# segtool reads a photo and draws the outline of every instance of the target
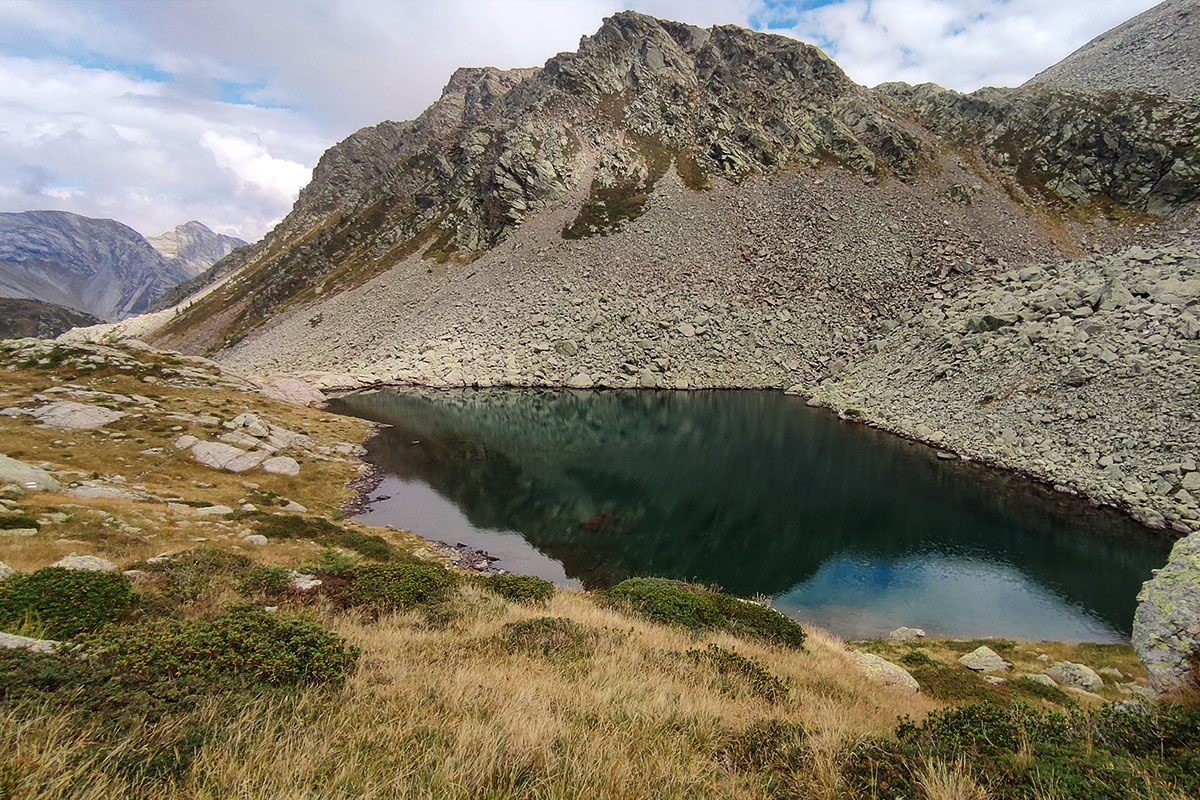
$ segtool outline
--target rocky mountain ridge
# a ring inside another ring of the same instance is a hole
[[[70,308],[105,319],[114,320],[149,310],[154,300],[170,288],[207,267],[205,259],[216,253],[227,254],[238,240],[216,234],[198,222],[188,223],[154,239],[169,252],[164,255],[136,230],[114,220],[91,218],[63,211],[29,211],[16,213],[0,213],[0,295],[38,300]]]

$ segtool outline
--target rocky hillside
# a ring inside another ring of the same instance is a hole
[[[180,316],[161,337],[171,345],[208,353],[271,337],[269,325],[291,322],[286,341],[229,352],[253,365],[305,369],[309,352],[325,352],[330,327],[355,342],[311,367],[362,368],[403,352],[389,379],[420,368],[403,331],[431,327],[436,337],[476,321],[454,309],[463,296],[481,305],[483,343],[502,342],[528,378],[563,382],[582,372],[604,384],[625,380],[623,353],[558,365],[545,362],[539,318],[559,299],[540,284],[580,288],[579,306],[594,307],[603,293],[630,293],[630,303],[689,283],[706,287],[712,304],[726,307],[752,295],[741,317],[752,323],[772,315],[780,295],[814,313],[832,311],[826,330],[784,325],[834,359],[849,349],[834,340],[867,328],[946,279],[989,263],[1035,258],[1120,239],[1112,225],[1191,209],[1198,190],[1196,108],[1163,99],[1132,104],[1078,93],[1020,90],[964,96],[927,87],[868,90],[853,83],[821,51],[790,39],[724,26],[705,30],[624,11],[539,70],[459,69],[438,101],[411,123],[386,122],[358,132],[325,154],[292,212],[277,229],[230,264],[239,276]],[[365,326],[328,299],[375,279],[389,299]],[[749,367],[771,385],[811,380],[804,369],[776,370],[768,360]],[[708,314],[691,291],[676,320],[671,305],[651,323],[674,325]],[[588,316],[613,325],[616,340],[648,338],[602,309]],[[500,291],[520,314],[487,314],[490,298]],[[819,355],[808,346],[781,359],[803,364]],[[299,336],[319,310],[327,328]],[[577,280],[597,267],[599,292]],[[578,331],[551,331],[554,340],[577,338]],[[852,304],[829,299],[843,285]],[[642,320],[621,301],[612,310]],[[462,375],[484,371],[468,363]],[[767,281],[749,293],[739,287]]]
[[[0,339],[32,337],[41,338],[52,338],[74,327],[95,325],[102,321],[91,315],[69,308],[36,300],[12,298],[0,298]]]
[[[219,236],[198,223],[188,223],[157,239],[175,255],[163,255],[134,229],[113,220],[90,218],[62,211],[32,211],[0,214],[0,296],[38,300],[64,306],[104,319],[115,320],[148,310],[154,300],[166,290],[207,267],[204,261],[211,253],[228,252],[235,240]]]
[[[1196,80],[1200,66],[1200,4],[1193,0],[1167,0],[1094,39],[1063,60],[1035,76],[1026,85],[1093,91],[1114,89],[1142,91],[1192,101],[1200,100],[1200,83]]]
[[[214,232],[202,223],[193,220],[182,224],[158,236],[147,238],[147,242],[170,263],[181,268],[189,278],[194,278],[234,250],[247,244],[241,239]]]

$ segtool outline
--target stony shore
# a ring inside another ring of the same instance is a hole
[[[1183,533],[1200,529],[1200,315],[1200,243],[1193,239],[1171,246],[1131,249],[1115,254],[1016,270],[905,316],[874,345],[875,353],[852,364],[814,390],[812,402],[940,448],[1044,479],[1064,489],[1127,510],[1148,526]]]

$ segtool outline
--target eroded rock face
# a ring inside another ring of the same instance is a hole
[[[1168,691],[1179,686],[1187,679],[1190,667],[1189,658],[1200,654],[1200,533],[1193,533],[1176,543],[1167,564],[1145,583],[1139,595],[1133,626],[1132,643],[1139,658],[1147,670],[1152,688],[1159,692]]]

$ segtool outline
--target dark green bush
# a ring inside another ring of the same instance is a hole
[[[795,648],[802,647],[805,635],[799,624],[774,609],[705,587],[673,580],[653,578],[634,578],[621,582],[604,593],[609,600],[655,621],[682,626],[694,630],[719,629],[773,643]]]
[[[122,575],[108,573],[48,567],[27,575],[16,575],[0,584],[0,626],[7,627],[18,625],[27,619],[35,619],[44,626],[46,636],[58,639],[68,639],[82,633],[93,631],[105,624],[118,620],[132,608],[133,598],[129,583]]]
[[[0,530],[31,529],[37,529],[41,527],[35,518],[23,515],[0,515]]]
[[[552,617],[542,617],[505,624],[494,639],[504,652],[519,652],[561,662],[580,661],[591,657],[599,638],[599,632],[569,619]]]
[[[360,559],[336,548],[325,547],[307,566],[312,571],[340,578],[351,576]]]
[[[379,613],[438,603],[448,599],[457,584],[456,576],[441,565],[434,562],[413,559],[395,561],[383,564],[365,564],[355,568],[345,599],[349,606],[367,608]]]
[[[254,606],[234,606],[215,619],[185,623],[169,620],[157,621],[147,625],[115,627],[86,641],[83,646],[99,663],[111,666],[118,674],[170,681],[187,676],[208,681],[215,689],[243,687],[249,685],[289,686],[322,683],[340,684],[354,665],[360,651],[312,622],[281,619]]]
[[[237,590],[246,595],[280,595],[288,589],[290,581],[290,570],[284,567],[254,566],[247,571],[237,581]]]
[[[705,649],[688,650],[686,656],[693,664],[703,670],[711,677],[716,688],[723,693],[735,697],[751,695],[773,704],[787,699],[791,689],[787,681],[774,675],[757,661],[730,650],[711,644]]]
[[[475,577],[473,582],[507,600],[537,605],[545,605],[554,594],[555,588],[551,582],[533,576],[523,575],[490,574]]]
[[[732,732],[719,744],[716,752],[717,760],[741,772],[768,773],[777,771],[794,772],[807,766],[804,744],[806,732],[801,724],[775,719],[756,722],[743,730]],[[789,793],[781,791],[770,796],[788,796]]]

